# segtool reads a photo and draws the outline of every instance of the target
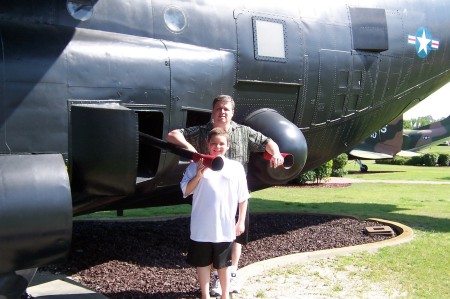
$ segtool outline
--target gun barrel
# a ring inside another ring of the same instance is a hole
[[[219,156],[215,157],[210,155],[201,154],[184,149],[176,145],[157,138],[153,136],[140,132],[139,133],[140,139],[150,145],[161,149],[170,151],[170,152],[187,159],[197,162],[201,159],[203,159],[203,164],[209,168],[215,171],[222,170],[224,163],[223,159]]]

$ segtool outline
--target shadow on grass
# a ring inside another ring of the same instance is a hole
[[[350,175],[354,174],[361,175],[379,174],[384,173],[396,173],[407,172],[405,171],[370,171],[370,170],[366,172],[357,171],[349,170],[348,173]]]
[[[272,201],[255,197],[251,201],[251,209],[269,212],[270,211],[284,211],[289,210],[290,212],[328,214],[353,216],[363,220],[369,218],[379,218],[404,224],[414,229],[418,229],[428,231],[433,231],[446,233],[450,231],[450,219],[446,218],[441,218],[419,215],[400,214],[400,212],[409,210],[396,205],[368,203],[358,204],[341,202],[311,203]]]

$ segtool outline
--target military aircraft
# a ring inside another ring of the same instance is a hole
[[[402,149],[403,131],[403,116],[401,115],[388,124],[384,126],[380,129],[374,132],[362,142],[349,151],[349,156],[351,157],[362,159],[382,159],[393,158]]]
[[[403,115],[401,115],[389,123],[389,124],[382,127],[378,130],[374,132],[362,142],[349,151],[347,152],[349,160],[354,160],[360,167],[360,172],[367,172],[369,167],[360,160],[373,160],[393,158],[397,153],[401,151],[402,143],[403,121]]]
[[[248,178],[251,190],[285,183],[300,173],[314,168],[357,145],[372,132],[391,121],[450,81],[449,20],[450,5],[448,1],[332,1],[319,1],[107,0],[1,0],[0,8],[1,73],[0,116],[0,296],[13,297],[24,290],[35,268],[64,259],[70,247],[72,216],[99,211],[178,204],[183,201],[178,183],[189,160],[142,141],[139,132],[162,140],[170,130],[204,123],[210,119],[212,99],[219,94],[231,94],[236,100],[235,121],[246,124],[274,139],[283,152],[294,155],[294,165],[288,169],[283,168],[271,169],[261,155],[253,155]]]
[[[403,129],[403,136],[402,151],[399,152],[398,155],[405,156],[414,155],[410,153],[416,152],[424,148],[431,146],[436,145],[444,141],[450,137],[450,116],[442,120],[432,123],[428,125],[422,126],[416,129]]]
[[[420,155],[416,152],[428,146],[436,145],[450,137],[450,116],[440,121],[435,122],[431,124],[414,129],[403,129],[403,116],[400,116],[388,124],[372,134],[361,143],[348,152],[349,158],[354,160],[359,164],[361,172],[368,172],[368,166],[360,161],[363,160],[372,160],[389,159],[395,156],[415,156]]]

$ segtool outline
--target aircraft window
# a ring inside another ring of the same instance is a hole
[[[187,22],[186,17],[182,10],[176,7],[169,7],[165,9],[164,14],[164,18],[165,24],[168,28],[170,30],[173,32],[181,32],[186,26]]]
[[[93,14],[93,1],[91,0],[69,0],[66,2],[66,6],[68,11],[72,17],[78,20],[83,21],[90,19]]]
[[[253,17],[253,23],[254,43],[255,59],[264,60],[285,62],[287,61],[286,54],[286,46],[285,25],[285,21],[259,17]]]

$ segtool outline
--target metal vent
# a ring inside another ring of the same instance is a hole
[[[389,49],[388,40],[388,36],[386,16],[384,9],[366,8],[350,8],[351,25],[353,42],[353,49],[357,50],[361,50],[381,52]]]

